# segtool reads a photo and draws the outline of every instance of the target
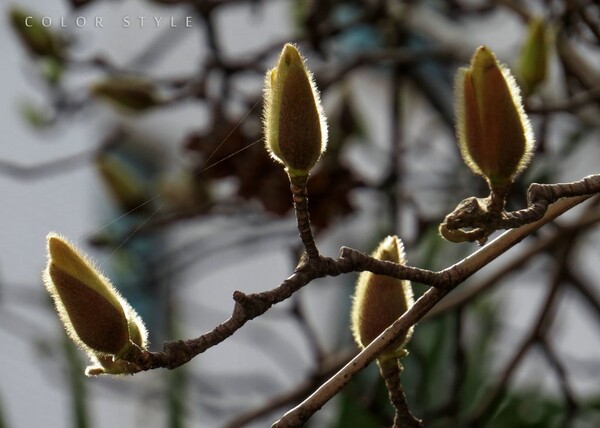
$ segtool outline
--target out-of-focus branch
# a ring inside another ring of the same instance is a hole
[[[58,159],[30,166],[22,165],[15,162],[4,160],[0,160],[0,174],[19,180],[31,180],[42,179],[54,175],[64,174],[65,172],[79,168],[88,166],[90,161],[96,153],[96,151],[87,151]]]
[[[523,360],[530,348],[540,341],[544,339],[550,327],[551,322],[556,310],[560,290],[564,282],[564,276],[565,268],[568,263],[568,256],[574,239],[570,239],[567,246],[561,248],[556,267],[553,273],[552,284],[545,299],[541,304],[539,314],[530,331],[523,340],[521,344],[501,373],[497,382],[487,393],[464,425],[473,428],[484,425],[484,420],[492,411],[502,393],[505,389],[516,369]]]
[[[595,311],[597,319],[600,321],[600,296],[598,296],[595,290],[589,285],[572,269],[568,269],[566,273],[567,277],[569,281],[576,290],[584,297],[586,301],[592,308]]]
[[[326,352],[320,342],[317,333],[311,324],[306,312],[305,307],[301,299],[296,295],[292,303],[292,306],[290,310],[293,317],[297,322],[302,330],[307,341],[314,359],[317,363],[323,360],[326,356]]]
[[[341,368],[357,354],[357,350],[354,347],[340,352],[334,355],[329,356],[320,363],[319,367],[302,382],[291,390],[268,400],[265,404],[235,418],[224,426],[228,428],[235,428],[242,427],[285,406],[299,402],[309,394],[324,380],[328,378]]]
[[[556,373],[562,392],[566,402],[566,409],[567,407],[566,417],[568,420],[573,417],[578,407],[576,395],[568,379],[568,375],[566,369],[556,354],[556,353],[547,337],[543,337],[539,339],[539,343],[547,360]],[[565,421],[565,425],[567,426],[570,424]]]
[[[567,99],[550,102],[545,102],[542,104],[535,103],[535,104],[528,103],[526,106],[526,110],[530,113],[545,114],[563,112],[573,112],[579,109],[595,103],[600,102],[600,87],[597,86],[586,91],[578,93]]]

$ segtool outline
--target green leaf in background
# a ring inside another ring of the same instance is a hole
[[[6,422],[5,421],[5,415],[3,412],[2,404],[0,401],[0,428],[7,428],[8,426]]]
[[[26,99],[19,102],[19,109],[22,119],[33,128],[37,130],[41,130],[46,128],[53,124],[53,114],[50,108],[36,104],[30,100]]]
[[[377,420],[370,411],[363,406],[357,404],[356,398],[347,393],[342,393],[340,396],[339,410],[340,414],[338,419],[332,428],[355,428],[374,427],[381,426],[381,421]],[[387,393],[384,398],[386,403],[388,402]]]
[[[543,389],[530,388],[509,393],[498,407],[497,413],[487,422],[485,426],[491,428],[517,427],[530,428],[560,428],[568,426],[572,426],[566,419],[566,414],[564,405],[561,398],[552,397],[544,393]]]
[[[72,426],[75,428],[89,428],[91,427],[88,409],[86,376],[85,375],[85,365],[81,360],[79,351],[71,340],[64,334],[63,343],[63,349],[65,357],[65,366],[68,376],[72,413]],[[0,428],[2,427],[0,422]]]

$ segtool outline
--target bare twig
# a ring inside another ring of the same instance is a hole
[[[311,324],[307,316],[305,308],[302,301],[298,295],[296,295],[292,303],[291,312],[295,320],[298,322],[299,326],[302,330],[309,345],[314,358],[317,363],[324,359],[326,355],[325,351],[319,340],[317,333]]]
[[[357,361],[345,368],[327,383],[327,393],[319,392],[318,397],[323,400],[313,412],[332,396],[332,391],[341,389],[353,376],[369,364],[379,353],[419,320],[452,289],[537,229],[569,209],[586,200],[590,196],[580,196],[561,200],[550,207],[543,219],[507,232],[495,240],[455,265],[441,271],[436,272],[379,260],[349,248],[343,246],[339,259],[333,259],[320,256],[314,259],[309,259],[298,267],[292,276],[283,281],[279,286],[269,291],[248,295],[240,291],[235,291],[233,296],[235,303],[232,315],[229,319],[211,331],[195,339],[166,342],[162,352],[150,352],[134,348],[131,354],[123,357],[131,363],[131,372],[147,370],[163,367],[171,369],[181,366],[199,354],[227,339],[249,321],[264,313],[275,304],[285,300],[314,279],[327,276],[336,276],[343,273],[367,271],[400,279],[405,279],[433,286],[406,313],[367,347],[359,356]],[[315,406],[315,402],[311,400],[311,406]]]
[[[401,377],[402,367],[398,358],[392,358],[378,361],[380,372],[385,381],[389,394],[390,400],[396,412],[393,424],[393,428],[419,428],[423,426],[422,421],[415,417],[410,410],[404,393],[400,379]]]
[[[272,290],[254,294],[236,291],[233,296],[235,303],[231,317],[211,331],[195,339],[177,341],[165,344],[163,351],[154,353],[138,350],[128,357],[135,372],[160,367],[175,368],[231,336],[248,321],[263,314],[274,305],[288,298],[316,278],[364,270],[423,283],[432,287],[411,311],[397,321],[376,345],[362,353],[355,361],[331,380],[334,386],[301,404],[302,418],[307,419],[351,378],[376,357],[386,344],[416,322],[434,314],[433,307],[452,289],[554,217],[583,201],[587,197],[571,198],[600,192],[600,176],[590,176],[580,187],[572,191],[544,185],[533,185],[531,191],[543,195],[537,199],[531,198],[526,209],[485,219],[478,212],[473,217],[476,222],[467,222],[458,228],[475,228],[467,232],[475,239],[481,239],[477,221],[484,223],[486,233],[501,228],[516,228],[456,265],[437,272],[375,260],[356,250],[343,247],[337,260],[320,256],[310,228],[306,186],[291,184],[300,236],[307,255],[289,278]],[[316,73],[322,89],[338,82],[354,69],[364,66],[418,64],[428,57],[443,62],[469,58],[473,46],[465,39],[460,22],[449,19],[449,15],[416,2],[389,2],[385,0],[368,1],[354,18],[340,22],[328,19],[315,20],[315,25],[304,34],[296,37],[296,41],[309,44],[326,57],[328,53],[323,47],[328,37],[347,31],[355,26],[365,24],[384,28],[386,24],[402,25],[403,31],[428,36],[434,44],[424,49],[385,49],[360,53],[344,63],[335,63],[323,73]],[[264,61],[289,39],[270,44],[257,53],[230,59],[220,47],[214,12],[220,6],[241,3],[245,0],[176,0],[172,2],[194,8],[206,25],[204,42],[212,49],[212,57],[190,75],[162,82],[158,79],[152,80],[173,92],[160,107],[164,107],[193,97],[194,101],[213,102],[206,87],[207,79],[215,74],[223,78],[219,102],[224,104],[234,101],[235,94],[231,94],[233,76],[248,72],[255,74],[264,73]],[[574,112],[599,100],[596,70],[564,39],[560,39],[560,55],[570,78],[576,76],[586,90],[564,100],[529,106],[529,111],[543,114],[564,111]],[[538,241],[520,260],[506,266],[485,284],[463,295],[445,308],[461,310],[464,305],[511,269],[521,266],[527,258],[546,250],[571,232],[580,233],[585,227],[598,222],[597,218],[586,224],[573,223],[550,238]],[[319,359],[319,368],[294,390],[275,399],[245,416],[247,421],[253,420],[283,406],[301,400],[335,369],[326,365],[326,359]],[[29,179],[47,175],[89,162],[83,153],[81,159],[65,159],[29,169],[0,160],[0,172],[21,179]],[[526,21],[532,16],[526,6],[513,0],[491,0],[477,7],[487,11],[496,5],[512,11]],[[87,97],[82,100],[66,93],[54,101],[56,111],[63,114],[77,111],[88,101]],[[100,58],[82,62],[103,72],[132,71],[140,68],[135,63],[122,68]],[[565,265],[565,275],[599,312],[598,298]],[[143,62],[156,60],[165,51],[164,44],[154,43],[134,61]],[[578,12],[593,34],[598,38],[598,29],[584,6],[579,6]],[[557,356],[551,349],[546,349],[549,359],[561,381],[564,374]],[[158,219],[153,225],[160,227],[187,218],[188,213]],[[307,327],[307,336],[313,343],[318,358],[320,353],[312,331]],[[461,349],[456,350],[457,367],[461,365]],[[546,345],[544,338],[537,335],[537,344]],[[300,310],[298,320],[308,325]],[[292,422],[283,421],[281,426],[294,426]],[[168,43],[177,40],[169,36]]]
[[[451,395],[445,404],[438,409],[431,412],[437,416],[441,416],[456,417],[460,409],[460,394],[467,370],[467,362],[465,345],[463,339],[464,331],[463,327],[464,311],[464,307],[457,307],[452,322],[454,323],[453,327],[455,339],[454,338],[455,345],[453,355],[453,359],[454,367],[453,371],[450,391]]]
[[[574,391],[568,380],[568,375],[566,370],[549,341],[547,337],[543,337],[538,341],[541,347],[547,360],[554,370],[559,381],[562,392],[566,402],[567,412],[566,418],[571,418],[573,417],[578,406],[575,392]],[[566,422],[565,425],[569,426]]]
[[[533,183],[529,187],[527,197],[527,208],[516,211],[508,212],[498,209],[494,209],[494,192],[487,198],[483,199],[472,197],[463,200],[452,213],[448,214],[439,229],[443,235],[454,242],[471,241],[477,241],[481,244],[485,243],[488,238],[495,230],[516,228],[528,223],[535,222],[543,217],[550,204],[562,198],[579,195],[590,195],[600,192],[600,174],[585,177],[581,180],[570,183],[544,184]]]
[[[597,319],[600,319],[600,297],[594,289],[589,285],[576,273],[572,269],[568,268],[566,274],[568,279],[570,283],[585,299],[585,300],[591,307],[595,311]]]
[[[595,87],[588,90],[578,93],[567,99],[550,102],[527,104],[526,109],[528,113],[533,113],[543,114],[565,112],[573,112],[579,109],[598,102],[600,101],[600,87]]]
[[[453,293],[426,315],[425,319],[430,319],[464,306],[493,287],[504,277],[524,265],[537,255],[553,246],[558,242],[568,236],[580,233],[600,222],[600,210],[594,207],[592,210],[587,210],[577,219],[566,224],[561,223],[556,231],[550,236],[539,238],[526,249],[515,259],[500,268],[494,273],[481,282],[468,288]],[[600,299],[591,299],[591,295],[585,294],[583,290],[580,290],[590,302],[598,301],[598,312],[600,315]],[[577,289],[580,282],[577,282],[575,277],[570,278],[573,284]],[[572,274],[567,266],[567,275]],[[595,201],[600,202],[596,197]]]
[[[436,283],[442,280],[443,288],[430,288],[411,308],[367,346],[364,350],[302,403],[285,414],[273,427],[295,427],[300,426],[304,423],[330,399],[338,393],[350,380],[355,375],[367,366],[385,349],[412,326],[425,316],[449,291],[488,263],[532,233],[564,212],[586,200],[590,196],[581,196],[561,200],[550,206],[543,218],[535,222],[507,232],[462,261],[438,273],[430,272],[426,277]],[[381,273],[374,270],[368,269],[375,273]]]
[[[308,195],[307,184],[308,176],[304,177],[290,177],[290,187],[293,198],[299,234],[307,255],[310,260],[314,260],[319,258],[319,252],[315,243],[311,228],[308,207]]]

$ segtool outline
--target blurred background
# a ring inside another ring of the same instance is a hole
[[[466,65],[476,47],[486,43],[516,74],[537,140],[536,157],[513,189],[508,208],[523,208],[527,184],[572,181],[600,171],[600,4],[587,0],[319,1],[264,0],[32,0],[2,2],[0,83],[1,87],[0,209],[0,427],[266,427],[309,394],[357,352],[349,331],[348,313],[356,275],[317,280],[228,339],[175,371],[157,370],[125,378],[84,378],[85,355],[68,342],[39,277],[45,263],[45,235],[52,230],[64,235],[90,254],[147,322],[153,350],[161,350],[163,340],[195,338],[230,317],[233,291],[254,292],[272,289],[293,271],[300,251],[287,179],[265,152],[261,138],[262,80],[285,42],[297,42],[317,80],[329,122],[329,148],[309,182],[310,213],[321,253],[335,257],[342,244],[369,253],[386,234],[398,234],[405,243],[409,264],[439,271],[476,250],[475,244],[451,244],[438,237],[437,224],[466,196],[485,196],[485,184],[462,164],[454,138],[453,81],[457,67]],[[416,328],[402,379],[411,410],[431,427],[591,427],[600,426],[600,209],[597,197],[526,240],[459,287]],[[313,427],[390,427],[393,413],[375,366],[367,369],[310,420]],[[415,283],[416,295],[426,288]]]

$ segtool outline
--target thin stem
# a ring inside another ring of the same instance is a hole
[[[463,324],[464,312],[463,307],[458,307],[454,317],[452,317],[455,343],[453,355],[453,364],[454,366],[451,387],[450,386],[451,395],[447,402],[439,408],[436,412],[431,412],[439,417],[446,416],[450,418],[456,418],[460,410],[462,386],[466,376],[467,362],[465,348],[463,341]]]
[[[291,311],[292,315],[299,325],[304,334],[309,346],[315,362],[319,363],[327,354],[321,345],[317,333],[311,324],[302,301],[297,293],[292,303]]]
[[[539,342],[540,345],[548,362],[552,367],[556,374],[564,397],[567,410],[566,415],[566,419],[569,420],[574,416],[578,406],[575,392],[569,382],[567,370],[560,360],[548,338],[542,337]],[[569,426],[569,424],[565,422],[565,426]]]
[[[308,176],[298,177],[290,177],[290,188],[292,193],[297,222],[298,231],[307,255],[309,259],[319,259],[319,252],[316,246],[310,224],[310,219],[308,207],[308,192],[307,188]]]
[[[531,113],[543,114],[556,113],[573,112],[588,105],[600,101],[600,87],[597,86],[586,91],[580,92],[567,99],[553,102],[546,102],[543,104],[533,104],[526,107],[528,112]]]
[[[422,421],[415,417],[410,410],[404,393],[400,379],[402,368],[399,358],[390,358],[386,359],[379,359],[378,362],[380,372],[385,381],[388,391],[390,400],[395,409],[396,414],[394,419],[393,428],[420,428],[423,426]]]
[[[403,185],[403,145],[401,128],[402,126],[402,78],[400,66],[393,67],[392,82],[392,97],[390,113],[390,122],[391,128],[390,132],[391,144],[391,189],[389,197],[391,213],[392,229],[391,234],[401,234],[402,219],[401,206],[403,199],[404,192]]]

